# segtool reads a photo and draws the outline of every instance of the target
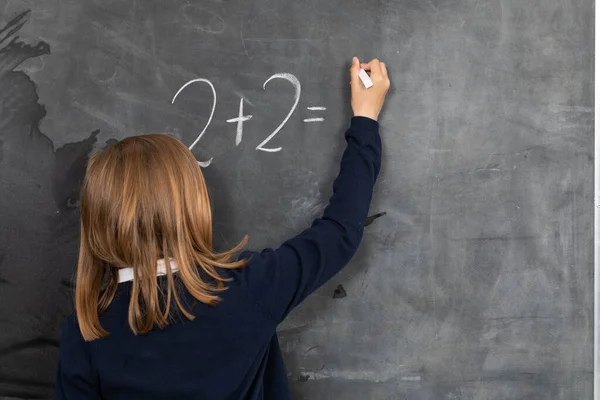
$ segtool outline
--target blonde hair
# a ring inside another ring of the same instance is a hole
[[[127,138],[91,155],[81,191],[81,237],[76,282],[76,313],[83,338],[88,341],[107,336],[108,332],[100,325],[99,317],[108,307],[114,298],[118,284],[118,268],[133,267],[134,276],[129,304],[128,323],[134,334],[147,334],[154,326],[163,327],[168,325],[173,300],[182,314],[191,320],[195,317],[184,306],[176,290],[175,281],[180,280],[191,295],[203,304],[216,305],[219,301],[218,293],[227,289],[224,282],[229,281],[218,274],[217,268],[239,268],[245,265],[245,260],[231,261],[234,254],[245,245],[246,239],[229,251],[217,253],[212,248],[212,220],[209,198],[204,178],[195,158],[188,148],[178,140],[167,135],[153,134]],[[160,290],[156,276],[157,259],[174,259],[179,269],[177,278],[167,267],[167,295]]]

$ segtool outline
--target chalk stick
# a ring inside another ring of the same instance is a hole
[[[359,76],[364,85],[367,89],[373,86],[373,83],[370,77],[366,72],[365,70],[361,68],[359,72]]]

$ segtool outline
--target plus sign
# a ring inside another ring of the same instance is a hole
[[[238,116],[234,118],[228,119],[226,122],[230,123],[237,122],[236,145],[237,147],[241,143],[242,139],[243,129],[243,123],[251,119],[253,115],[243,115],[243,98],[240,98],[240,103]]]

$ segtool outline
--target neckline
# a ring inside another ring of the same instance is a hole
[[[118,269],[119,279],[119,283],[121,283],[129,281],[133,281],[134,277],[133,267],[126,267]],[[158,259],[157,262],[157,271],[156,275],[158,276],[167,275],[167,267],[166,263],[164,259]],[[170,259],[169,267],[170,267],[172,273],[178,272],[179,269],[174,259]]]

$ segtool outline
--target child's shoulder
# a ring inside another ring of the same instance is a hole
[[[76,328],[78,327],[78,324],[76,312],[73,312],[67,316],[63,321],[61,327],[62,330]]]
[[[61,325],[61,342],[66,342],[64,341],[71,342],[77,340],[83,341],[83,337],[82,337],[78,322],[76,313],[74,312],[68,316],[64,320]]]

